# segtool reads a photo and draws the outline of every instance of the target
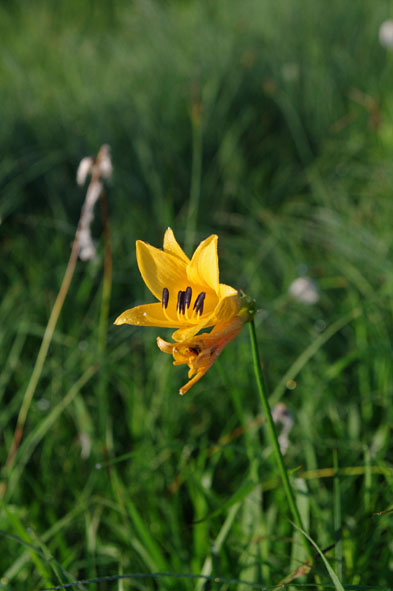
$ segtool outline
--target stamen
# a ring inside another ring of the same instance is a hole
[[[168,289],[164,287],[163,289],[162,296],[162,305],[165,310],[168,306],[169,300],[169,293]]]
[[[186,307],[189,308],[191,303],[192,295],[192,291],[191,287],[188,286],[186,289],[185,293],[184,302]]]
[[[178,293],[177,303],[176,310],[178,312],[180,312],[181,308],[182,296],[183,291],[182,293],[181,289]]]
[[[183,314],[185,314],[186,307],[185,302],[186,291],[182,291],[181,309],[181,310],[179,311]]]
[[[204,300],[206,296],[206,294],[205,292],[201,292],[196,299],[194,305],[193,309],[199,314],[202,315],[203,312]]]
[[[185,296],[186,292],[179,289],[178,296],[176,311],[181,314],[185,314]]]

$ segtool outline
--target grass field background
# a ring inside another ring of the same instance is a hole
[[[282,400],[295,419],[285,460],[307,532],[323,551],[344,589],[393,589],[392,436],[393,228],[393,54],[379,44],[378,26],[393,14],[391,1],[262,0],[77,2],[73,0],[28,2],[17,0],[0,5],[0,98],[1,102],[0,165],[0,384],[1,416],[0,589],[38,591],[87,579],[91,582],[68,587],[93,591],[271,589],[296,574],[307,556],[293,525],[266,431],[253,375],[247,326],[202,380],[183,399],[177,393],[187,374],[156,348],[155,336],[170,337],[164,329],[113,326],[113,321],[126,307],[153,300],[136,268],[135,239],[160,247],[165,229],[170,225],[189,254],[208,234],[219,234],[220,278],[256,299],[259,310],[256,321],[263,368],[272,406]],[[93,227],[98,250],[96,261],[78,262],[28,414],[23,436],[11,467],[5,467],[17,420],[47,323],[63,278],[85,193],[74,181],[80,158],[97,152],[102,143],[110,144],[115,174],[107,187],[113,260],[113,278],[105,351],[99,338],[104,262],[103,224],[98,207]],[[298,576],[285,588],[339,588],[320,557],[307,575]],[[318,289],[319,301],[309,306],[289,296],[288,288],[299,275],[309,277]],[[140,573],[146,577],[102,580]]]

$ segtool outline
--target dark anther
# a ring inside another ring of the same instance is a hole
[[[206,296],[206,294],[205,292],[201,292],[196,299],[194,305],[193,309],[196,310],[197,314],[198,314],[202,315],[203,311],[204,300]]]
[[[169,293],[168,289],[164,287],[163,289],[162,296],[162,306],[166,309],[168,305],[169,301]]]
[[[186,292],[184,291],[182,291],[181,308],[180,312],[183,314],[185,314],[185,300]]]
[[[186,292],[181,290],[178,293],[177,307],[176,309],[180,314],[184,314],[185,312],[185,296]]]
[[[178,292],[178,296],[176,310],[177,312],[181,312],[182,296],[183,292],[181,290]]]
[[[192,295],[192,290],[189,286],[186,288],[184,302],[186,307],[189,308],[190,306]]]

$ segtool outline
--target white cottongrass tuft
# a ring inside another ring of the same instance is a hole
[[[81,449],[81,456],[83,459],[87,459],[90,455],[92,444],[90,435],[86,432],[81,432],[79,435],[79,441]]]
[[[76,178],[78,185],[82,186],[86,181],[87,177],[91,174],[91,179],[88,187],[80,221],[78,234],[79,252],[79,258],[84,261],[92,260],[96,255],[96,248],[91,235],[91,227],[94,217],[94,207],[103,189],[103,185],[100,179],[110,179],[113,169],[109,151],[109,146],[105,144],[100,149],[95,160],[90,156],[82,159],[78,167]]]
[[[306,277],[299,277],[293,281],[289,287],[288,291],[291,296],[298,301],[306,304],[311,305],[317,303],[319,299],[319,293],[317,288],[314,282],[310,279]]]
[[[294,424],[294,420],[293,416],[288,409],[284,403],[281,402],[276,404],[272,410],[272,417],[274,422],[282,427],[281,432],[278,438],[280,449],[283,456],[288,451],[289,444],[289,434]]]
[[[96,164],[99,168],[100,177],[104,179],[110,179],[113,172],[113,168],[111,159],[109,151],[110,149],[108,145],[104,144],[101,148],[97,157]]]
[[[92,168],[94,163],[94,159],[90,156],[83,158],[80,163],[77,170],[76,179],[78,185],[83,186],[85,183],[87,176],[92,172]]]
[[[393,20],[390,19],[385,21],[380,25],[379,32],[379,38],[380,44],[384,47],[389,50],[393,49]]]

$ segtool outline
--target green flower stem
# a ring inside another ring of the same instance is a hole
[[[295,498],[283,460],[274,423],[271,412],[268,400],[265,393],[263,385],[262,373],[259,358],[259,354],[254,321],[250,320],[249,325],[253,363],[258,392],[261,400],[265,415],[267,425],[273,446],[276,462],[278,466],[289,506],[292,514],[293,520],[299,529],[304,530],[299,511],[296,504]],[[305,547],[310,558],[312,558],[312,552],[307,542],[306,538],[302,537]]]

